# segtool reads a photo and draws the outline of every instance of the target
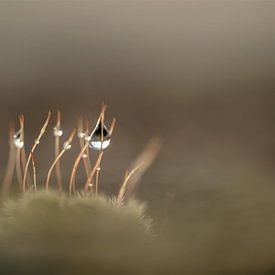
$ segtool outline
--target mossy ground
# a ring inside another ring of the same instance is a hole
[[[17,274],[39,274],[51,274],[99,274],[108,272],[117,273],[132,273],[142,269],[142,264],[139,262],[143,253],[149,248],[153,238],[151,227],[151,220],[144,216],[144,204],[131,200],[127,204],[122,206],[114,199],[107,198],[103,196],[85,196],[79,195],[70,197],[53,192],[40,192],[36,194],[28,193],[19,199],[6,202],[1,211],[0,222],[0,240],[1,274],[13,272]]]

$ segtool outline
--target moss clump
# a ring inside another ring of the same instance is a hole
[[[99,274],[109,272],[116,273],[137,271],[138,259],[150,244],[152,236],[150,219],[144,217],[144,205],[136,201],[131,201],[122,207],[116,200],[100,196],[76,196],[71,198],[52,192],[41,192],[34,194],[29,192],[19,199],[6,202],[1,211],[0,218],[0,253],[1,275],[10,272],[17,272],[21,274],[78,274],[84,274],[88,273]]]

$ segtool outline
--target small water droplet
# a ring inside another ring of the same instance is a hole
[[[87,154],[83,154],[82,157],[83,158],[87,158],[89,156]]]
[[[24,144],[22,132],[20,129],[18,132],[14,134],[13,139],[14,137],[14,144],[16,147],[17,148],[23,148]]]
[[[77,134],[79,138],[85,139],[86,137],[86,133],[80,130],[79,130]]]
[[[104,123],[102,128],[102,123],[100,120],[99,123],[98,123],[90,136],[89,147],[95,150],[103,150],[107,148],[110,144],[110,135],[109,131]]]
[[[66,150],[72,149],[70,148],[72,147],[70,143],[66,142],[63,144],[63,148]]]
[[[57,137],[59,136],[60,138],[63,134],[63,131],[61,127],[59,127],[55,126],[53,129],[54,136]]]

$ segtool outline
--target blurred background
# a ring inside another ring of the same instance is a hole
[[[0,1],[0,155],[2,179],[8,155],[8,128],[11,121],[17,122],[17,116],[23,112],[26,117],[26,148],[29,149],[43,122],[49,109],[62,111],[62,122],[66,136],[75,125],[80,114],[88,117],[94,123],[103,99],[109,105],[107,125],[114,115],[118,120],[111,146],[107,151],[103,162],[102,187],[107,193],[116,192],[126,169],[142,149],[151,136],[160,136],[163,140],[163,148],[157,160],[145,176],[139,188],[137,197],[147,202],[149,212],[159,224],[167,223],[174,229],[175,246],[171,245],[173,251],[179,246],[189,247],[183,253],[190,264],[205,266],[217,265],[218,269],[233,268],[272,270],[275,263],[275,50],[275,3],[271,1],[190,1],[184,2],[162,1]],[[51,129],[55,122],[53,118],[50,127],[50,134],[44,137],[37,151],[37,167],[42,181],[45,177],[54,153]],[[65,157],[63,164],[66,179],[74,154],[74,150]],[[82,170],[78,176],[80,182],[84,175]],[[75,141],[75,151],[78,145]]]

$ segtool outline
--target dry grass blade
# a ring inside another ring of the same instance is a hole
[[[64,146],[60,153],[57,156],[51,166],[48,172],[47,177],[47,178],[45,186],[46,191],[48,190],[49,186],[50,178],[53,170],[56,165],[59,161],[63,155],[68,149],[72,142],[76,132],[76,129],[74,129],[70,135],[68,139],[65,143],[66,146]]]
[[[29,155],[27,161],[24,173],[23,182],[23,192],[27,191],[26,190],[26,180],[28,168],[29,164],[31,160],[31,157],[40,141],[41,138],[45,132],[49,122],[51,116],[51,112],[49,110],[47,117],[47,118],[42,128],[41,129],[39,134],[33,145],[33,146]]]
[[[129,168],[129,173],[127,172],[124,179],[123,183],[120,189],[117,197],[118,201],[122,203],[123,202],[127,200],[133,193],[139,181],[142,176],[154,161],[161,147],[161,140],[158,138],[154,138],[149,141],[149,142],[147,146],[145,147],[143,151],[138,157],[132,164],[130,170]]]
[[[72,171],[70,179],[69,188],[69,192],[71,196],[74,191],[75,191],[75,182],[76,172],[80,162],[83,156],[83,155],[88,148],[89,144],[89,140],[87,140],[85,144],[81,150],[75,161]],[[102,105],[101,113],[100,114],[96,125],[97,125],[106,111],[107,107],[107,105]]]
[[[13,138],[15,131],[13,125],[11,125],[9,131],[9,154],[8,163],[7,165],[5,177],[3,182],[2,191],[2,198],[5,198],[10,188],[12,181],[14,173],[16,160],[16,149],[14,145]]]

